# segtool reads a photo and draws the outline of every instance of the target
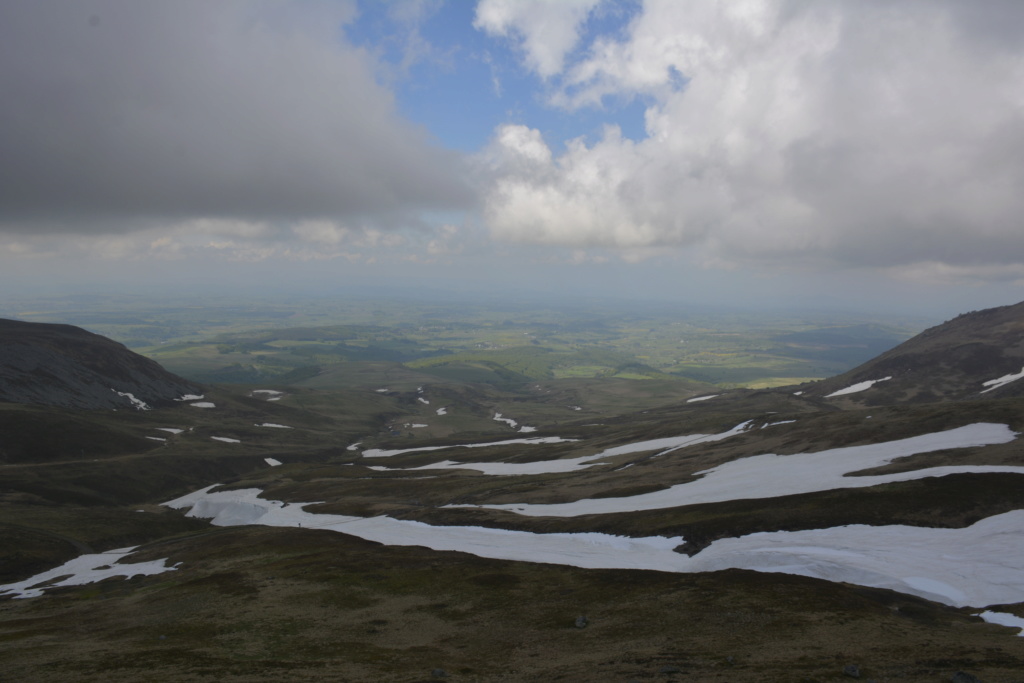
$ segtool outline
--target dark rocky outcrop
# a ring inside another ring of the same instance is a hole
[[[37,323],[0,319],[0,402],[23,403],[87,409],[138,409],[165,406],[184,395],[201,393],[201,387],[167,371],[154,361],[132,352],[120,343],[71,325]]]

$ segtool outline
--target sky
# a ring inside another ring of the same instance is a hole
[[[1024,300],[1024,4],[1013,0],[796,1],[574,0],[217,0],[1,0],[0,13],[0,286],[10,292],[217,290],[269,294],[275,291],[333,293],[388,286],[411,292],[520,292],[720,305],[949,314]]]

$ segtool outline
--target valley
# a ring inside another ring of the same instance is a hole
[[[0,548],[0,669],[11,680],[138,680],[146,671],[162,680],[288,680],[393,681],[646,680],[844,680],[852,667],[873,680],[940,681],[961,673],[986,681],[1012,681],[1024,667],[1024,645],[1013,620],[1023,617],[1024,455],[1019,446],[1024,410],[1012,374],[1021,368],[1021,346],[1005,341],[1024,310],[1011,307],[939,326],[825,380],[781,387],[739,386],[723,374],[716,383],[676,374],[624,351],[630,335],[571,342],[569,323],[466,324],[458,343],[391,323],[371,329],[361,323],[219,332],[217,338],[138,347],[203,389],[159,409],[86,410],[0,402]],[[206,377],[247,353],[278,359],[249,364],[283,368],[260,382],[212,383]],[[579,371],[606,345],[627,365],[594,365],[615,373]],[[958,358],[960,327],[992,349]],[[926,369],[911,358],[923,340],[942,363]],[[538,344],[511,345],[526,330],[548,330]],[[66,642],[86,613],[91,630]],[[748,333],[734,348],[755,345]]]

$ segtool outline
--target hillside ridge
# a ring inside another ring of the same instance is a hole
[[[806,396],[870,405],[935,402],[1024,395],[1024,385],[1010,378],[1024,370],[1024,302],[1016,304],[966,313],[928,329],[873,359],[847,372],[815,383],[804,391]],[[829,395],[869,382],[864,389],[834,396]]]
[[[0,318],[0,402],[33,404],[85,409],[140,409],[164,406],[185,395],[200,393],[200,386],[167,371],[156,362],[133,352],[120,343],[72,325],[28,322]]]

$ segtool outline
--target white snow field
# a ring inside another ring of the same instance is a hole
[[[363,451],[361,456],[374,458],[383,457],[391,457],[397,455],[416,452],[424,452],[454,448],[476,448],[501,445],[520,444],[533,445],[550,443],[573,442],[577,439],[566,439],[559,437],[532,437],[530,438],[510,439],[501,441],[471,444],[459,444],[440,446],[435,446],[393,450],[369,449]]]
[[[750,422],[745,422],[728,431],[717,434],[694,434],[683,436],[656,439],[609,448],[595,455],[524,463],[482,462],[459,462],[448,460],[413,468],[389,468],[382,466],[371,466],[370,469],[381,471],[410,471],[440,469],[468,469],[478,471],[486,475],[496,475],[500,476],[541,474],[569,472],[593,466],[600,460],[612,456],[656,450],[661,450],[655,457],[665,454],[686,446],[720,440],[744,431]]]
[[[482,557],[557,564],[587,568],[627,568],[689,573],[735,568],[799,575],[894,590],[955,606],[981,607],[1024,601],[1024,510],[990,517],[964,529],[937,529],[897,525],[877,527],[858,525],[806,531],[761,533],[717,541],[692,558],[673,551],[684,539],[661,537],[630,538],[597,533],[546,534],[477,527],[436,526],[385,517],[364,518],[306,512],[301,504],[259,499],[260,489],[214,492],[208,487],[164,504],[177,509],[189,508],[189,517],[208,518],[217,526],[256,525],[328,529],[389,545],[418,545],[437,550],[463,551]]]
[[[991,623],[1009,627],[1014,627],[1019,629],[1018,636],[1024,636],[1024,618],[1018,617],[1012,614],[992,611],[986,611],[976,615],[980,617],[985,621]]]
[[[136,547],[129,547],[96,554],[82,555],[62,565],[19,582],[4,585],[0,585],[0,595],[12,594],[14,598],[27,598],[40,596],[45,589],[61,586],[83,585],[118,576],[128,578],[138,575],[152,575],[174,570],[176,566],[169,567],[165,565],[167,558],[148,562],[129,564],[116,564],[123,558],[131,553]]]
[[[586,499],[564,504],[513,504],[470,506],[513,511],[523,515],[567,517],[636,511],[733,500],[766,498],[843,488],[868,487],[887,483],[960,473],[1007,472],[1024,473],[1024,466],[944,466],[883,475],[865,476],[847,476],[851,473],[881,466],[901,457],[947,449],[1008,443],[1018,436],[1004,424],[976,423],[961,428],[883,443],[832,449],[819,452],[782,456],[771,454],[753,456],[733,461],[696,473],[705,475],[697,480],[676,485],[660,491],[623,498]]]
[[[829,398],[861,392],[871,388],[874,384],[892,379],[891,375],[883,378],[875,380],[869,380],[855,384],[832,393],[825,396],[825,398]]]
[[[1024,377],[1024,366],[1019,373],[1005,375],[1001,377],[983,382],[982,385],[990,388],[982,390],[980,393],[986,393],[1001,387]]]

